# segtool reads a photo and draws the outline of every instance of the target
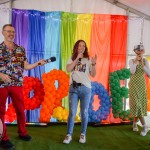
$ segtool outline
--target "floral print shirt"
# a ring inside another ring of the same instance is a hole
[[[14,49],[10,50],[5,44],[4,42],[0,44],[0,73],[2,73],[6,74],[11,77],[11,83],[6,83],[2,81],[0,81],[0,88],[10,86],[22,86],[23,77],[24,65],[24,61],[27,59],[25,55],[25,49],[23,47],[19,46],[18,45],[14,43]]]

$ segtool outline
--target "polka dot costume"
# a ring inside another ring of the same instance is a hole
[[[132,117],[142,117],[147,115],[147,96],[146,83],[144,75],[144,71],[142,65],[140,64],[136,66],[136,72],[133,74],[131,74],[129,85],[129,96],[130,108],[130,112]]]

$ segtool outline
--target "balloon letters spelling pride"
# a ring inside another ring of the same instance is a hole
[[[38,108],[42,105],[42,107],[40,111],[40,116],[39,121],[42,122],[49,122],[55,108],[59,107],[57,106],[62,106],[62,101],[61,103],[62,98],[63,98],[68,95],[69,85],[69,76],[63,71],[54,69],[48,73],[44,73],[42,76],[43,81],[43,85],[40,80],[38,78],[30,77],[25,77],[23,83],[23,92],[25,107],[28,110],[32,110]],[[110,101],[110,97],[102,84],[95,82],[92,83],[92,94],[90,102],[89,111],[88,109],[89,115],[89,122],[101,122],[101,121],[106,119],[110,112],[110,109],[112,105],[112,110],[114,118],[120,118],[123,120],[129,120],[133,119],[129,117],[129,110],[124,111],[123,108],[123,97],[128,99],[128,89],[125,87],[121,87],[120,84],[120,80],[124,80],[129,78],[130,76],[130,70],[125,68],[111,73],[110,72],[109,81],[111,93],[112,103]],[[12,122],[16,119],[16,115],[14,113],[14,111],[12,103],[8,105],[8,108],[5,115],[5,121]],[[94,95],[98,95],[98,97],[100,100],[100,105],[101,105],[97,111],[94,111],[92,106]],[[11,118],[10,119],[10,114],[14,114]],[[33,95],[32,97],[30,96]]]

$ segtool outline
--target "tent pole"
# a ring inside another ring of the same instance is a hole
[[[129,47],[129,41],[128,34],[127,36],[127,42],[126,46],[127,50],[126,57],[126,69],[128,65],[128,61]],[[130,13],[128,8],[126,11],[126,13],[128,21],[127,23],[129,24],[129,15]],[[129,26],[127,26],[127,34],[129,33]]]
[[[9,3],[9,23],[13,22],[12,21],[12,6],[13,0],[10,0]]]
[[[70,2],[70,11],[72,14],[73,10],[73,4],[72,0]]]
[[[0,5],[3,4],[5,4],[9,2],[11,0],[1,0]]]
[[[126,47],[127,48],[126,52],[127,50],[126,55],[126,69],[128,66],[128,60],[129,46],[129,38],[127,38],[127,42]],[[129,24],[129,12],[130,14],[129,9],[127,9],[126,12],[127,17],[128,21]],[[126,110],[126,98],[124,98],[124,110]],[[127,87],[127,80],[125,80],[125,87]],[[128,35],[129,28],[127,28],[127,33]],[[128,36],[127,35],[127,37],[128,37]]]
[[[145,19],[150,20],[150,16],[145,14],[141,12],[126,5],[122,3],[121,3],[117,0],[104,0],[106,1],[117,6],[121,8],[129,11],[130,12],[142,17]]]

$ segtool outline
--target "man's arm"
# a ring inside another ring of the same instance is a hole
[[[30,70],[40,65],[41,66],[42,66],[46,63],[44,59],[38,61],[35,63],[31,64],[30,65],[26,59],[24,62],[24,69],[26,70]]]

